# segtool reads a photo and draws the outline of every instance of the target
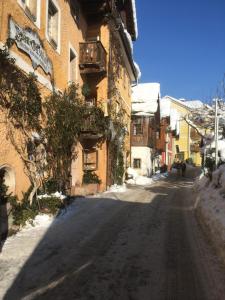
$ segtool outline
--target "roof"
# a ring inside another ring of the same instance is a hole
[[[157,102],[160,97],[160,84],[158,83],[142,83],[132,88],[132,114],[146,116],[154,114],[157,110],[158,106]]]
[[[186,100],[182,103],[185,103],[183,104],[189,107],[189,108],[194,109],[202,108],[204,105],[202,101],[198,100],[192,100],[186,101]]]
[[[177,99],[173,97],[167,95],[162,98],[163,99],[170,100],[177,103],[190,109],[198,109],[203,107],[204,105],[202,101],[198,100],[187,100],[183,98]]]

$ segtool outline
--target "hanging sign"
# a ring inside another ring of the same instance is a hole
[[[30,56],[32,63],[33,68],[35,69],[39,66],[44,70],[46,74],[48,74],[52,75],[52,64],[45,51],[42,45],[42,43],[37,33],[31,29],[29,28],[22,28],[10,18],[9,23],[9,35],[10,39],[14,40],[18,48],[22,50]]]

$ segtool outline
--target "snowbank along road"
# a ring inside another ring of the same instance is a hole
[[[197,300],[225,300],[225,271],[201,231],[196,221],[192,183],[189,179],[177,181],[170,179],[165,181],[161,181],[149,187],[132,187],[124,193],[110,193],[91,198],[82,198],[75,200],[71,210],[65,217],[55,223],[45,232],[30,231],[30,236],[12,240],[4,248],[0,258],[0,298],[13,300],[20,299],[42,299],[123,300],[168,299]],[[39,234],[41,239],[36,246],[34,241]]]

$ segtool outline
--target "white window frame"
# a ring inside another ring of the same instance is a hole
[[[75,82],[76,83],[78,79],[78,54],[77,52],[70,42],[69,41],[68,54],[68,84],[72,84],[70,83],[72,82],[70,76],[71,73],[70,70],[71,72],[70,67],[70,52],[72,49],[73,54],[74,52],[76,63],[75,79],[74,83]]]
[[[37,27],[38,28],[40,29],[41,25],[41,0],[36,0],[37,2],[37,10],[36,21],[33,21],[31,17],[29,17],[29,15],[25,13],[27,16]],[[26,5],[23,0],[17,0],[17,2],[24,11],[24,13],[26,9]]]
[[[55,50],[60,54],[61,48],[61,42],[60,44],[61,38],[61,10],[56,0],[51,0],[54,5],[58,11],[58,35],[57,46]],[[48,14],[49,0],[46,0],[46,33],[46,38],[51,45],[53,47],[50,36],[48,34]]]

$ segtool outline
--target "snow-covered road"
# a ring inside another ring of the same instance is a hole
[[[0,259],[0,298],[13,300],[22,299],[55,299],[110,300],[184,299],[209,299],[224,300],[225,290],[225,273],[203,236],[195,219],[192,184],[191,180],[178,180],[169,179],[149,186],[132,187],[123,193],[106,193],[97,197],[76,199],[74,203],[64,215],[54,221],[46,219],[43,226],[27,229],[15,236],[10,238],[4,246]]]

